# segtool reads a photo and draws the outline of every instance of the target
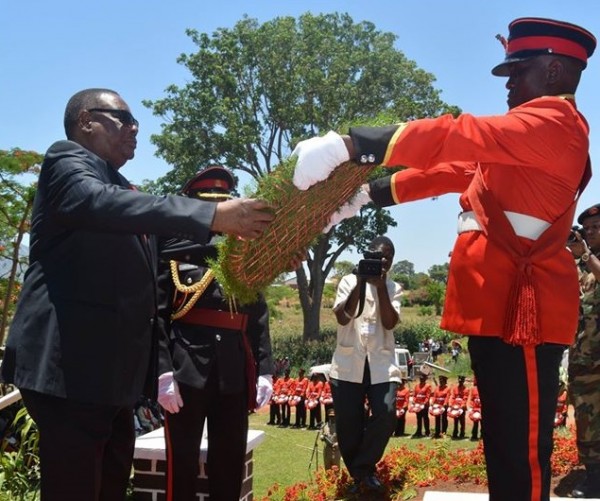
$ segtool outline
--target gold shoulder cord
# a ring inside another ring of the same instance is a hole
[[[179,292],[185,295],[184,300],[178,310],[171,315],[171,319],[175,320],[182,317],[188,313],[208,287],[208,286],[214,278],[214,274],[211,269],[208,269],[200,281],[190,286],[183,285],[180,281],[178,272],[177,261],[171,260],[170,263],[170,269],[174,285]],[[194,294],[186,301],[187,296],[190,292]]]

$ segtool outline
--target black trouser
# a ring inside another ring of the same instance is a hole
[[[422,435],[422,429],[424,428],[425,435],[429,436],[430,432],[430,423],[428,411],[429,409],[429,404],[426,404],[424,408],[420,411],[416,413],[417,425],[416,435],[418,436]]]
[[[558,394],[559,367],[564,349],[563,345],[545,344],[534,347],[517,347],[506,344],[500,338],[471,336],[469,342],[472,367],[476,376],[481,400],[483,417],[481,421],[490,497],[490,501],[547,501],[549,497],[551,473],[550,460],[553,443],[553,425]]]
[[[454,418],[453,431],[452,438],[465,438],[465,413],[463,408],[463,412],[459,417]]]
[[[448,426],[447,406],[444,406],[444,413],[435,416],[435,437],[439,437],[447,432]]]
[[[290,422],[290,417],[291,409],[288,402],[285,403],[280,405],[281,424],[285,426],[289,426]]]
[[[135,442],[135,434],[133,420],[133,405],[124,407],[79,402],[21,389],[22,398],[29,413],[38,426],[40,435],[39,450],[41,466],[41,501],[124,501],[130,476]]]
[[[318,403],[317,406],[312,409],[309,410],[309,427],[311,428],[315,428],[321,426],[322,422],[322,418],[321,405],[322,404]]]
[[[471,436],[471,440],[472,438],[474,440],[479,438],[479,433],[480,421],[473,421]]]
[[[336,426],[340,451],[345,464],[353,478],[360,479],[374,473],[376,464],[381,458],[396,424],[395,407],[397,382],[388,382],[371,385],[368,364],[365,363],[365,370],[362,383],[353,383],[334,379],[330,381],[334,403],[336,419]],[[371,415],[366,419],[364,407],[365,395],[367,395],[371,410]]]
[[[405,434],[406,414],[405,412],[401,417],[397,417],[396,422],[396,424],[394,434],[396,436],[402,436]]]
[[[300,401],[297,403],[295,413],[296,418],[295,419],[295,426],[302,427],[306,425],[306,414],[305,399],[303,396]]]
[[[208,439],[207,470],[210,500],[219,501],[235,501],[239,500],[243,476],[246,452],[248,420],[246,392],[226,395],[219,393],[217,377],[210,376],[205,389],[199,389],[180,383],[179,388],[184,405],[177,414],[165,413],[165,435],[167,450],[167,501],[187,501],[197,499],[197,477],[199,473],[199,454],[204,422],[207,421]]]
[[[281,416],[279,406],[280,405],[273,402],[271,402],[270,405],[270,415],[269,424],[280,424],[281,420]]]

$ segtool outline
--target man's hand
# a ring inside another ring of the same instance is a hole
[[[179,391],[177,383],[173,376],[173,372],[167,372],[158,377],[158,403],[167,411],[171,413],[178,413],[183,404]]]
[[[262,375],[258,377],[257,388],[257,392],[256,409],[259,409],[268,403],[273,393],[272,375]]]
[[[211,228],[215,232],[235,235],[250,239],[257,238],[266,230],[268,226],[275,218],[274,214],[270,210],[270,205],[264,201],[253,199],[242,198],[225,201],[217,204],[215,214]]]
[[[324,137],[315,137],[299,142],[292,153],[292,156],[297,156],[297,161],[293,178],[293,182],[296,187],[301,190],[306,190],[312,185],[329,177],[332,171],[339,165],[347,161],[351,158],[346,145],[342,136],[330,130]]]

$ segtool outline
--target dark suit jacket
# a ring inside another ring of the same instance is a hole
[[[93,153],[70,141],[58,141],[48,150],[41,171],[33,210],[30,246],[30,259],[17,309],[8,337],[2,369],[3,380],[21,388],[80,401],[112,405],[133,405],[142,393],[145,382],[156,386],[156,335],[153,328],[156,315],[156,281],[157,247],[154,235],[184,238],[206,243],[216,204],[176,196],[158,197],[134,191],[124,177]]]
[[[247,385],[247,379],[245,370],[246,362],[242,334],[240,330],[193,325],[178,320],[170,321],[175,288],[169,267],[168,258],[179,257],[179,278],[182,284],[189,285],[196,283],[202,278],[207,270],[205,259],[217,257],[213,245],[201,245],[183,241],[171,241],[161,246],[161,259],[159,263],[159,310],[160,340],[159,373],[174,371],[174,376],[177,381],[200,389],[204,388],[209,375],[213,372],[218,375],[220,393],[224,394],[241,393]],[[248,315],[246,334],[251,346],[256,366],[256,375],[274,374],[269,326],[268,306],[262,296],[252,304],[237,307],[237,312]],[[216,279],[214,279],[193,307],[198,308],[223,311],[229,313],[230,305]]]

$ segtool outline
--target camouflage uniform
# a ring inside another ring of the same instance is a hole
[[[569,350],[569,361],[568,370],[570,399],[575,409],[575,417],[577,432],[577,443],[580,462],[584,464],[600,464],[600,287],[593,274],[587,270],[585,263],[579,262],[579,269],[581,294],[580,299],[580,320],[579,329],[574,343]]]

